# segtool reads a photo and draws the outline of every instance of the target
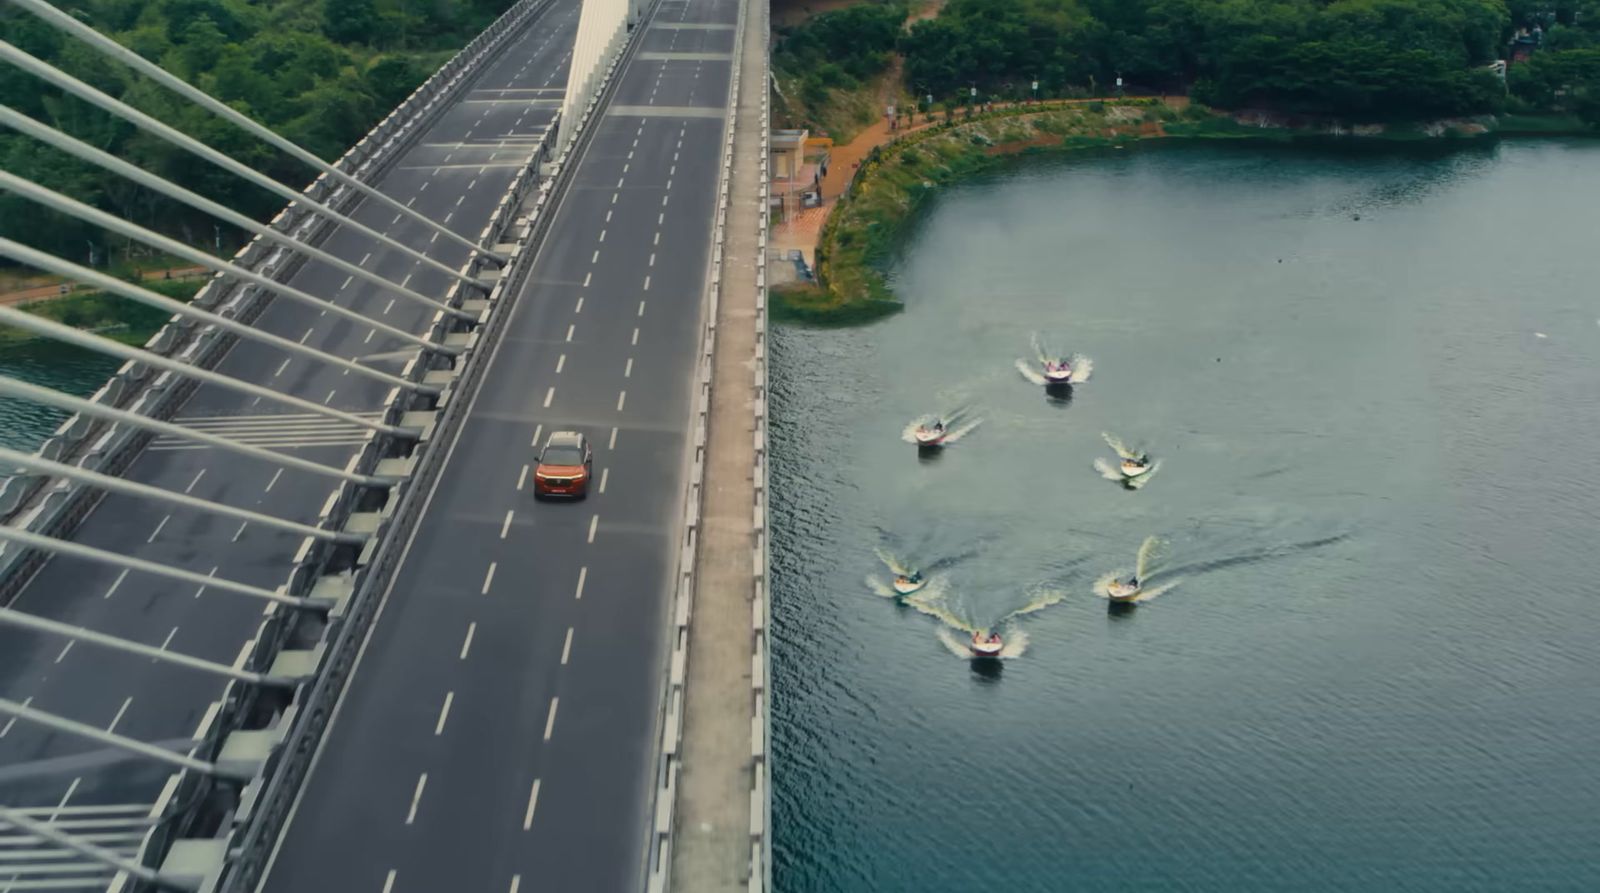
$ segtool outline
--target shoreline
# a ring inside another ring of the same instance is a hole
[[[816,284],[794,283],[773,286],[770,293],[774,320],[822,326],[865,324],[904,310],[883,271],[911,229],[919,210],[941,189],[982,174],[1015,157],[1119,146],[1150,140],[1176,141],[1234,139],[1279,142],[1471,142],[1505,136],[1594,136],[1596,132],[1564,116],[1504,116],[1389,125],[1350,126],[1338,122],[1250,112],[1225,113],[1197,105],[1176,105],[1157,98],[1089,101],[1064,107],[1013,107],[920,128],[869,153],[819,231],[815,248]]]
[[[172,316],[166,311],[98,290],[88,290],[17,303],[17,310],[107,337],[133,347],[142,347]],[[209,280],[208,276],[166,281],[146,281],[141,284],[147,290],[187,303]],[[52,341],[18,329],[0,326],[0,346]]]

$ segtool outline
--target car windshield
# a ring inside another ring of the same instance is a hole
[[[575,446],[551,446],[546,448],[541,460],[542,464],[558,466],[575,466],[583,464],[583,457],[582,450]]]

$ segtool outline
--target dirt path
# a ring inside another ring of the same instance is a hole
[[[10,306],[63,297],[81,288],[77,286],[66,292],[62,292],[62,282],[8,292],[0,294],[0,306]],[[164,270],[141,271],[142,281],[157,281],[165,279],[178,279],[207,274],[207,269],[200,267],[183,267]]]

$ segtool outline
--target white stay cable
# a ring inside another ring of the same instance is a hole
[[[433,221],[392,198],[330,165],[312,153],[147,60],[42,0],[10,0],[14,4],[34,14],[58,29],[75,37],[252,134],[364,194],[378,199],[392,208],[460,244],[503,263],[506,258],[486,250],[464,237]]]
[[[416,260],[474,287],[485,288],[478,281],[359,222],[311,198],[260,173],[216,150],[74,78],[0,39],[0,58],[140,128],[203,158],[224,169],[293,203],[316,212],[364,234],[378,242],[403,252]]]
[[[18,112],[10,107],[0,103],[0,123],[75,156],[191,206],[288,249],[299,252],[408,299],[461,318],[476,319],[476,315],[453,307],[386,279],[380,275],[255,221],[231,209],[102,151]]]

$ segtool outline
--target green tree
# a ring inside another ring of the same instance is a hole
[[[371,41],[378,24],[378,17],[373,0],[324,0],[325,18],[325,31],[330,39],[343,43],[367,43]]]

